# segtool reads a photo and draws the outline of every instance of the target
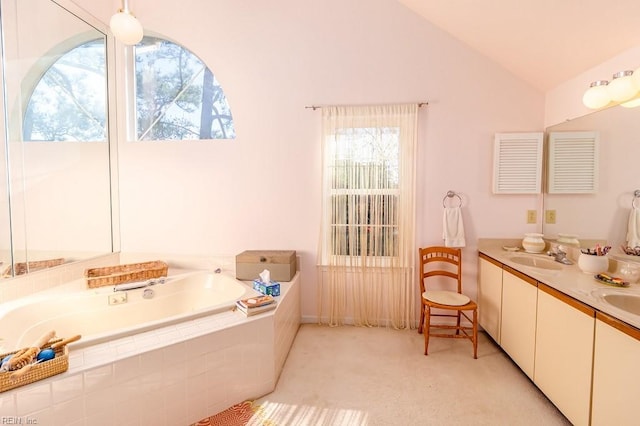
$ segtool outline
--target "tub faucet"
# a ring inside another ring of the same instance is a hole
[[[548,255],[554,257],[554,261],[567,265],[572,265],[573,263],[571,260],[566,257],[567,253],[560,247],[558,247],[555,252],[551,250],[547,252]]]

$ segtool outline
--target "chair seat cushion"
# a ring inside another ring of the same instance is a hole
[[[470,298],[465,295],[450,291],[428,290],[421,294],[423,298],[432,302],[437,303],[442,305],[459,306],[463,306],[470,302]]]

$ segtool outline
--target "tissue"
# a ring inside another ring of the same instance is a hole
[[[270,271],[266,269],[258,275],[260,278],[253,281],[253,289],[265,295],[270,295],[275,297],[280,295],[280,284],[270,279]]]

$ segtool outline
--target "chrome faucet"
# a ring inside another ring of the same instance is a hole
[[[554,261],[567,265],[572,265],[573,263],[570,259],[566,258],[567,254],[561,247],[557,247],[555,253],[551,250],[547,252],[547,255],[554,257]]]

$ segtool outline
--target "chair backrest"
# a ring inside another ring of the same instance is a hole
[[[446,277],[456,280],[457,284],[456,292],[462,293],[462,268],[461,249],[448,247],[436,246],[419,249],[420,265],[420,271],[421,277],[420,282],[421,292],[424,292],[426,288],[426,279],[437,276]]]

